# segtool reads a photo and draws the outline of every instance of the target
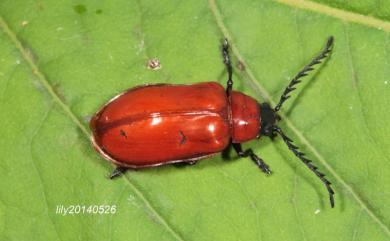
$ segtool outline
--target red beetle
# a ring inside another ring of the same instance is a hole
[[[317,56],[294,77],[285,90],[275,108],[271,108],[268,103],[259,104],[255,99],[240,92],[233,91],[232,68],[228,51],[228,43],[225,38],[222,48],[223,59],[228,71],[228,78],[226,91],[218,82],[209,82],[186,85],[159,84],[138,86],[130,89],[112,99],[99,110],[92,118],[90,124],[93,133],[92,142],[96,150],[106,159],[114,163],[118,166],[111,175],[111,179],[118,176],[128,169],[135,169],[175,163],[184,163],[193,164],[197,161],[223,151],[231,144],[240,157],[250,157],[263,172],[270,174],[269,166],[250,149],[242,150],[241,143],[257,138],[263,135],[273,138],[278,134],[294,154],[321,179],[329,193],[331,206],[334,206],[333,191],[329,182],[292,142],[276,124],[281,119],[277,113],[283,104],[290,96],[290,92],[294,90],[294,86],[300,82],[300,78],[305,76],[331,52],[334,37],[330,37],[321,53]]]

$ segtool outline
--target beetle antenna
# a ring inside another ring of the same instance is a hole
[[[283,103],[289,98],[290,98],[290,92],[291,92],[296,89],[294,86],[299,83],[301,82],[301,78],[307,76],[310,71],[314,70],[313,66],[318,64],[322,62],[322,60],[326,58],[328,56],[332,49],[333,41],[334,40],[333,36],[330,36],[327,41],[325,48],[323,49],[319,55],[318,55],[307,65],[293,78],[285,90],[280,98],[279,102],[274,109],[275,112],[279,111]]]
[[[297,146],[294,145],[292,140],[284,134],[282,130],[278,127],[274,125],[273,129],[275,132],[279,134],[288,147],[310,170],[316,174],[324,184],[326,187],[329,194],[330,204],[333,209],[334,205],[334,191],[331,186],[331,182],[325,178],[325,175],[319,171],[317,167],[313,165],[312,161],[306,158],[304,153],[300,152]]]

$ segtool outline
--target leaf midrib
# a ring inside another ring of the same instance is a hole
[[[384,20],[369,16],[363,15],[358,13],[352,12],[342,9],[331,7],[320,3],[303,0],[274,0],[274,1],[291,7],[296,8],[307,10],[319,13],[339,19],[347,22],[356,23],[367,26],[375,28],[386,32],[390,32],[390,22]]]
[[[26,50],[16,35],[8,26],[8,25],[0,15],[0,27],[7,35],[15,45],[15,46],[20,52],[22,56],[29,65],[33,72],[52,97],[55,102],[60,106],[71,119],[81,130],[88,139],[90,134],[87,129],[65,103],[60,98],[55,92],[53,88],[39,69],[31,56],[30,52]],[[368,207],[350,186],[339,176],[333,168],[332,169],[319,152],[309,142],[303,135],[286,116],[282,115],[283,118],[287,126],[296,134],[303,144],[305,144],[328,170],[352,195],[356,200],[375,222],[377,222],[386,233],[390,236],[390,230]],[[384,31],[390,32],[390,23],[386,21],[376,19],[371,17],[361,18],[365,21],[357,21],[353,19],[348,19],[349,14],[359,15],[354,13],[350,13],[344,16],[330,14],[326,11],[316,11],[326,15],[328,15],[348,21],[355,22],[369,26],[379,28]],[[162,223],[169,232],[178,240],[183,240],[177,232],[173,230],[161,215],[157,212],[139,189],[126,177],[128,184],[135,192],[140,199],[144,202],[146,207],[150,209]],[[237,48],[233,45],[232,49],[235,56],[247,66],[246,71],[248,80],[254,85],[256,86],[256,91],[264,97],[264,98],[269,100],[271,104],[275,104],[270,95],[256,79],[251,70],[245,62]],[[227,38],[232,39],[223,22],[214,0],[209,0],[209,4],[215,18],[218,26],[222,32]],[[298,6],[297,4],[305,2],[308,3],[307,1],[295,0],[276,0],[274,1],[298,8],[315,11],[307,7]],[[328,6],[322,5],[324,7],[319,10],[327,10]],[[344,13],[348,13],[347,11],[336,9]],[[369,18],[376,21],[367,21]],[[314,3],[320,5],[322,4]]]
[[[326,168],[328,172],[332,174],[336,179],[353,197],[361,207],[382,229],[390,238],[390,230],[378,216],[369,207],[357,193],[328,163],[325,159],[319,152],[308,140],[303,134],[292,122],[286,115],[280,112],[280,116],[284,121],[289,129],[296,135],[303,145],[305,145],[317,158],[322,165]],[[234,44],[231,47],[233,53],[239,61],[243,63],[246,67],[244,71],[248,75],[243,77],[249,80],[251,86],[255,86],[255,90],[258,94],[263,96],[272,106],[276,106],[276,101],[272,100],[271,96],[260,83],[254,75],[249,65],[245,61],[241,54]],[[231,35],[224,23],[220,12],[216,4],[215,0],[208,0],[209,5],[218,26],[224,37],[230,40],[230,42],[235,42]]]

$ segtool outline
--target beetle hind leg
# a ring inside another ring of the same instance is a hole
[[[180,167],[178,168],[189,166],[195,165],[197,162],[196,160],[189,160],[191,161],[187,161],[174,163],[172,164],[176,167]]]
[[[127,171],[127,168],[123,167],[119,167],[121,166],[117,167],[112,171],[112,172],[109,177],[111,179],[113,179],[122,175]]]
[[[259,157],[255,154],[254,154],[252,149],[248,149],[244,151],[243,152],[241,144],[237,143],[232,143],[233,147],[237,153],[240,157],[250,157],[255,163],[264,173],[268,175],[272,173],[268,165]]]

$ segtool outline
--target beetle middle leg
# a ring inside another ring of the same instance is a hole
[[[271,171],[268,165],[259,157],[255,154],[254,154],[252,149],[248,149],[244,151],[243,152],[241,144],[237,143],[232,143],[233,147],[237,153],[240,157],[250,157],[263,172],[267,174],[271,174]]]
[[[118,167],[115,168],[112,172],[109,177],[111,179],[113,179],[122,175],[126,172],[128,168],[118,166]]]
[[[232,67],[230,58],[229,53],[229,44],[227,39],[225,38],[223,42],[222,49],[222,51],[223,61],[227,69],[228,75],[228,77],[226,89],[227,96],[229,97],[231,93],[233,84],[232,75]]]

